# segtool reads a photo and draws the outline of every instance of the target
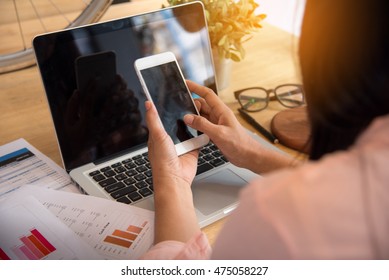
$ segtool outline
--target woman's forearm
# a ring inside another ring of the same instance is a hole
[[[162,241],[170,240],[174,240],[183,242],[187,242],[194,234],[200,230],[197,219],[194,207],[191,189],[187,182],[177,179],[178,180],[173,179],[162,182],[158,182],[159,185],[154,187],[155,191],[154,197],[155,201],[155,244]]]
[[[254,139],[252,139],[251,143],[243,149],[242,156],[247,160],[240,166],[250,170],[258,174],[262,174],[270,172],[282,168],[294,166],[299,164],[299,161],[292,157],[288,155],[284,154],[272,149],[266,147],[259,143]]]

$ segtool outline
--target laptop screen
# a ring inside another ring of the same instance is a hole
[[[37,36],[32,42],[45,89],[66,171],[68,171],[87,163],[101,161],[147,145],[148,133],[144,116],[144,103],[146,99],[134,68],[134,61],[138,58],[167,51],[174,52],[185,78],[216,90],[214,73],[211,56],[211,50],[202,6],[199,2],[181,6],[177,6],[149,13],[116,20]]]

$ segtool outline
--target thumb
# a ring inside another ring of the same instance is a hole
[[[151,136],[151,138],[159,137],[163,137],[166,133],[158,114],[154,105],[151,101],[147,101],[145,102],[146,116],[146,121],[149,132],[149,136]]]
[[[205,118],[201,116],[190,114],[188,114],[184,116],[184,121],[186,125],[190,126],[190,127],[202,132],[209,136],[212,140],[213,139],[215,134],[217,134],[218,126],[212,123]]]

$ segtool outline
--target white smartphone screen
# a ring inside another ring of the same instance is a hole
[[[175,144],[177,144],[200,135],[199,132],[185,125],[183,118],[186,114],[197,114],[195,106],[178,67],[176,62],[172,61],[145,69],[139,70],[142,76],[149,93],[156,107],[163,126],[172,139]]]

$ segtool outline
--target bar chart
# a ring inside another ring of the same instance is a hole
[[[65,192],[38,188],[34,186],[28,186],[23,190],[18,190],[18,197],[29,200],[29,203],[22,203],[17,200],[9,200],[14,202],[4,207],[0,203],[0,259],[76,259],[80,256],[84,259],[137,259],[152,246],[154,235],[153,229],[154,221],[154,212],[100,198]],[[70,234],[73,242],[71,243],[65,233]],[[7,224],[7,227],[2,227],[1,224]],[[61,237],[58,232],[64,233]]]
[[[96,251],[110,259],[135,259],[139,257],[151,246],[153,239],[153,235],[152,228],[153,224],[150,220],[138,215],[125,215],[125,213],[121,213],[114,222],[105,227],[105,226],[100,227],[101,230],[95,236],[96,239],[98,236],[98,242],[90,243]]]
[[[146,221],[139,227],[140,226],[131,225],[126,228],[126,230],[115,229],[112,233],[112,234],[105,237],[104,242],[105,242],[122,247],[126,248],[130,248],[133,243],[145,227],[147,225],[147,221]]]
[[[53,214],[75,233],[91,246],[95,251],[105,258],[110,259],[138,259],[152,245],[154,237],[153,227],[154,221],[154,213],[150,211],[100,198],[89,196],[78,195],[67,193],[63,193],[59,196],[55,195],[53,191],[46,191],[39,194],[35,190],[34,195],[38,196],[43,205]]]
[[[0,225],[7,225],[5,226],[0,226],[0,260],[63,260],[86,259],[101,259],[101,256],[96,253],[93,249],[83,241],[72,231],[52,214],[36,199],[30,196],[7,201],[0,206]]]
[[[78,236],[82,238],[101,254],[109,259],[113,258],[126,259],[132,256],[139,256],[143,250],[141,244],[145,240],[147,245],[152,243],[151,228],[152,224],[149,219],[136,214],[122,211],[115,211],[111,212],[101,209],[74,207],[70,205],[48,202],[42,203],[65,224],[75,232]],[[61,198],[64,199],[64,194]]]
[[[30,230],[30,234],[20,237],[21,244],[20,246],[16,246],[12,249],[15,254],[20,258],[18,259],[37,260],[42,259],[47,256],[51,253],[55,251],[56,249],[38,230],[34,228],[34,229]]]

